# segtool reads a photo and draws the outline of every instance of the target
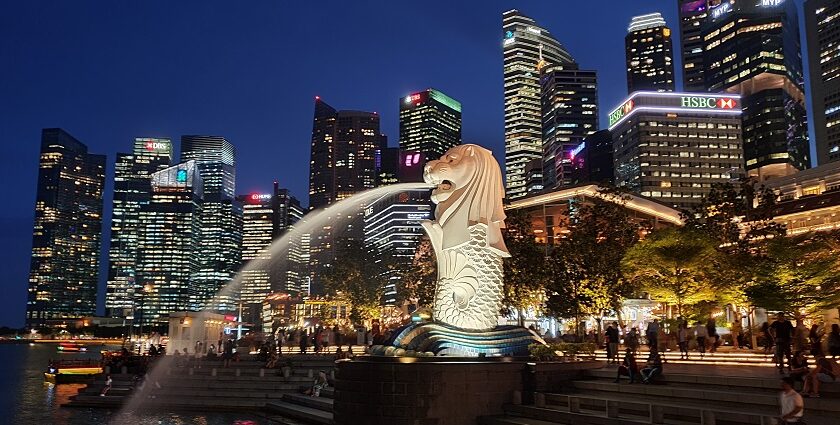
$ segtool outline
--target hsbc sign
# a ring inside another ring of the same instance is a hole
[[[686,108],[711,109],[733,109],[738,105],[736,99],[729,98],[694,96],[683,96],[681,99],[681,107]]]

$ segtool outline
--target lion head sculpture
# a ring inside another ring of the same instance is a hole
[[[432,201],[437,204],[435,215],[436,220],[442,229],[442,249],[451,249],[469,243],[470,239],[469,227],[480,223],[488,226],[486,247],[505,257],[510,256],[500,233],[506,217],[503,207],[504,190],[500,168],[490,151],[477,145],[468,144],[452,147],[438,160],[429,161],[424,168],[424,181],[438,186],[432,191]]]

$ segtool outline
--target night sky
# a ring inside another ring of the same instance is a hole
[[[108,170],[103,241],[109,240],[111,191],[115,153],[130,150],[134,136],[169,137],[178,142],[182,134],[208,134],[226,136],[237,148],[237,192],[268,191],[274,179],[307,204],[309,150],[314,96],[318,95],[335,108],[378,111],[392,147],[398,143],[398,100],[410,92],[434,86],[463,104],[463,140],[491,148],[503,163],[503,113],[501,12],[516,7],[536,20],[562,42],[584,69],[598,70],[601,123],[605,127],[605,114],[625,97],[624,36],[631,16],[661,11],[674,32],[675,50],[679,44],[676,0],[620,2],[613,0],[571,1],[434,1],[395,1],[231,1],[57,2],[28,1],[6,2],[0,10],[0,138],[4,146],[0,161],[0,177],[4,183],[4,204],[0,212],[0,288],[0,325],[23,326],[41,129],[60,126],[89,146],[91,152],[107,155]],[[104,286],[107,256],[103,254],[100,286]]]

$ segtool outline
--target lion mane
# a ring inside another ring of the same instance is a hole
[[[502,236],[501,229],[505,227],[504,221],[506,217],[503,207],[504,189],[500,167],[490,151],[478,145],[466,144],[453,147],[449,152],[456,152],[461,160],[453,167],[473,167],[472,172],[467,184],[456,188],[448,198],[437,205],[434,216],[442,228],[442,249],[451,249],[470,243],[470,234],[469,227],[482,223],[488,227],[487,234],[486,247],[502,257],[510,257]]]

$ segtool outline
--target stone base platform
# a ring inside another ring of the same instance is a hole
[[[529,329],[515,326],[501,326],[488,330],[481,331],[465,330],[441,323],[429,322],[411,324],[398,329],[385,344],[373,347],[372,354],[382,356],[413,357],[446,356],[476,357],[481,356],[529,356],[528,345],[536,343],[545,344],[541,337]]]
[[[336,362],[336,375],[334,397],[334,424],[399,425],[454,425],[475,424],[480,416],[501,414],[504,405],[518,400],[522,401],[536,391],[559,391],[574,379],[582,377],[585,370],[602,367],[601,362],[535,363],[512,358],[492,357],[481,359],[431,357],[425,358],[368,356],[360,356],[353,360],[340,360]]]

